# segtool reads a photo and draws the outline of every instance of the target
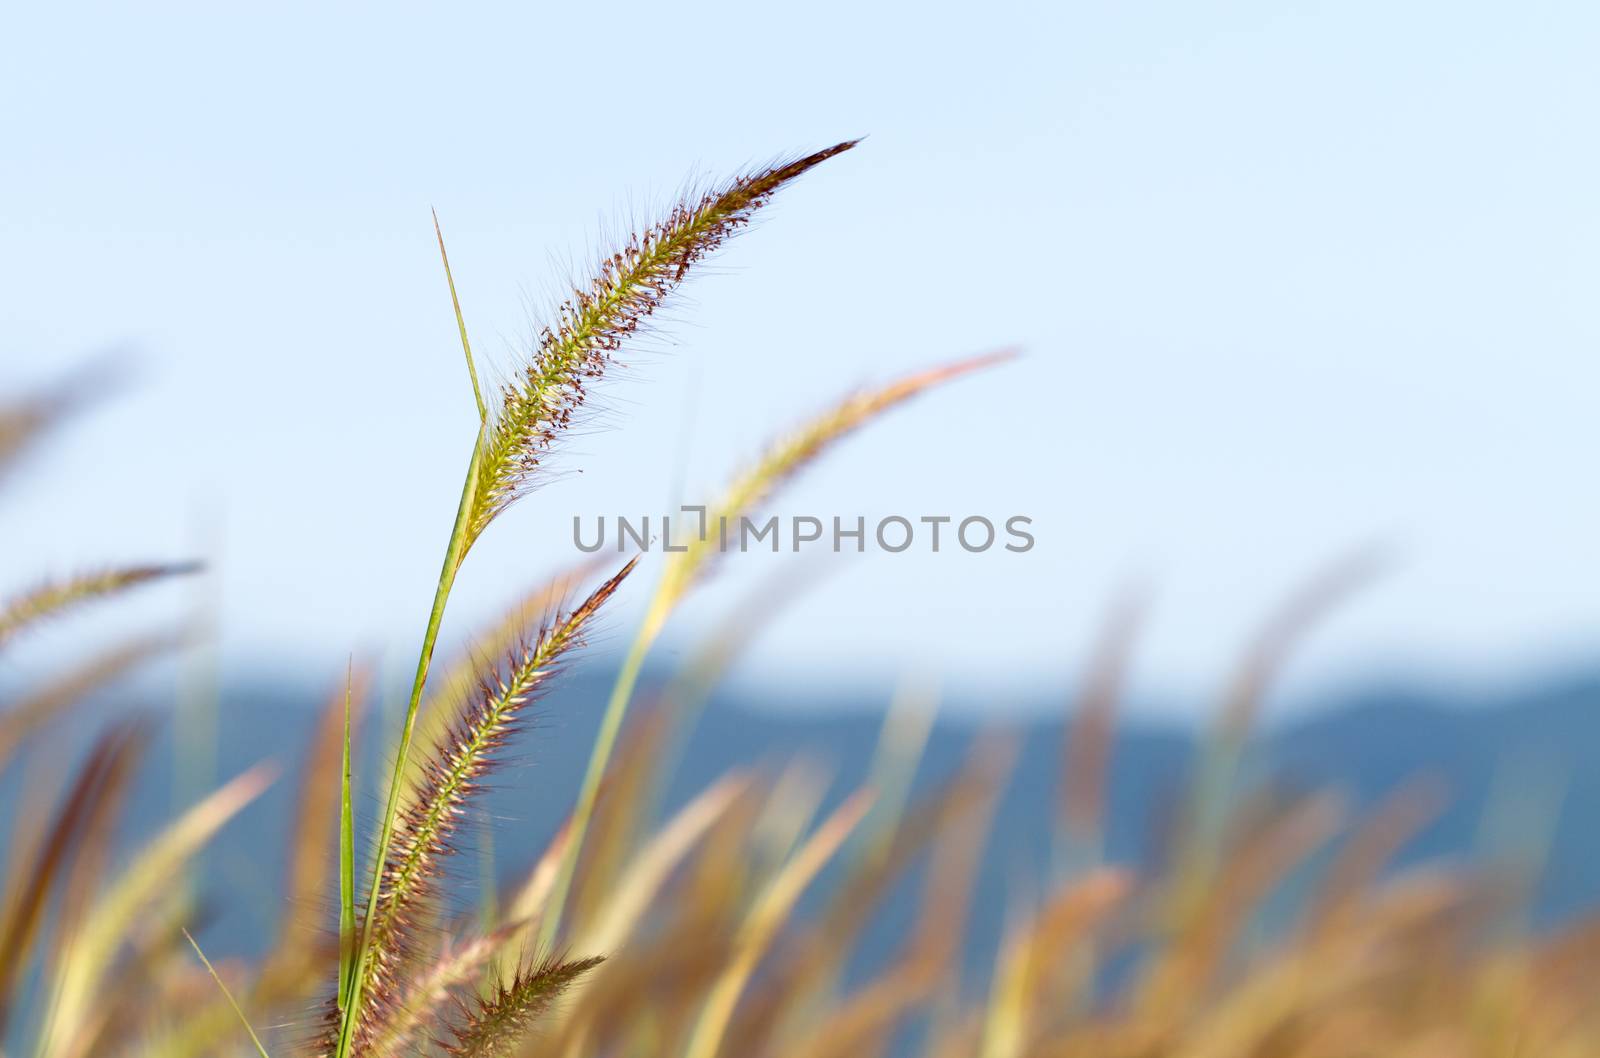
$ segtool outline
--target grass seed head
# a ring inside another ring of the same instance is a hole
[[[536,350],[518,376],[501,387],[497,406],[489,423],[468,536],[474,539],[529,486],[558,437],[568,427],[627,340],[639,332],[684,281],[690,270],[742,229],[778,189],[824,161],[853,147],[856,141],[848,141],[790,162],[771,166],[737,178],[718,189],[681,199],[663,219],[628,237],[620,247],[600,259],[588,284],[577,288],[556,309],[554,321],[540,332]]]

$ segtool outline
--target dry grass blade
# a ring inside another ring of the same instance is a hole
[[[1375,581],[1388,568],[1390,555],[1370,545],[1336,559],[1292,593],[1266,622],[1246,652],[1227,689],[1217,719],[1219,741],[1230,746],[1243,739],[1252,726],[1267,686],[1297,643],[1321,620],[1340,604]]]
[[[104,394],[108,388],[107,381],[118,381],[104,365],[93,365],[45,391],[0,408],[0,478],[4,477],[31,447],[47,432],[89,400]]]
[[[1074,843],[1084,846],[1093,844],[1104,816],[1105,781],[1109,766],[1117,709],[1127,674],[1132,648],[1145,614],[1145,599],[1143,593],[1129,593],[1116,601],[1091,661],[1087,675],[1076,702],[1074,720],[1067,726],[1060,791],[1060,818],[1063,831]]]
[[[82,1045],[81,1028],[95,1012],[95,1000],[119,946],[129,936],[142,911],[165,890],[184,865],[228,820],[265,790],[274,777],[271,769],[259,765],[228,783],[181,816],[141,852],[91,910],[62,953],[60,969],[52,989],[47,1022],[40,1038],[42,1054],[76,1056]]]
[[[493,682],[485,682],[476,701],[457,717],[445,736],[436,744],[410,794],[383,866],[375,914],[363,931],[369,954],[359,992],[364,999],[356,1027],[357,1040],[371,1041],[386,1012],[402,995],[400,969],[406,960],[412,912],[427,899],[467,801],[476,791],[497,750],[510,737],[527,703],[547,685],[563,655],[580,645],[588,625],[636,565],[637,558],[597,588],[576,608],[551,620],[531,643],[519,650]]]
[[[983,1058],[1017,1058],[1026,1052],[1037,1032],[1036,1013],[1054,1005],[1048,970],[1049,963],[1066,960],[1074,951],[1076,944],[1127,894],[1131,880],[1122,872],[1103,868],[1062,888],[1041,912],[1014,931],[1006,951],[1001,954],[1001,967],[994,983],[997,991],[985,1028]]]
[[[723,531],[738,533],[738,520],[818,458],[829,447],[877,417],[936,386],[1012,359],[1015,354],[1009,350],[966,359],[910,375],[888,385],[854,394],[771,445],[752,467],[736,478],[706,514],[707,533],[686,541],[686,550],[671,556],[646,618],[644,635],[653,639],[673,609],[704,570],[724,539]]]
[[[1443,811],[1447,799],[1443,782],[1421,779],[1404,785],[1386,798],[1352,836],[1328,871],[1317,899],[1307,913],[1308,941],[1331,940],[1359,911],[1360,901],[1378,878],[1382,870],[1407,842]]]
[[[126,721],[133,748],[119,756],[114,766],[115,774],[106,787],[106,792],[94,804],[69,870],[60,886],[61,890],[54,921],[58,951],[65,940],[77,934],[92,911],[110,873],[116,851],[117,827],[122,821],[128,798],[126,793],[132,785],[150,737],[141,720]]]
[[[1183,811],[1186,817],[1177,854],[1180,875],[1188,881],[1180,890],[1179,905],[1204,888],[1214,873],[1245,744],[1271,681],[1299,641],[1336,606],[1373,581],[1387,566],[1387,555],[1371,546],[1358,549],[1329,564],[1288,596],[1264,624],[1250,644],[1226,686],[1220,709],[1203,747],[1192,791]]]
[[[44,620],[91,601],[167,577],[195,572],[200,568],[194,564],[135,566],[77,575],[63,580],[44,583],[14,598],[0,608],[0,648],[5,647],[19,632]]]
[[[4,770],[16,750],[31,733],[103,687],[114,682],[144,662],[178,646],[183,640],[178,636],[151,636],[111,649],[77,666],[47,685],[27,695],[0,714],[0,771]]]
[[[177,973],[173,968],[181,941],[180,924],[193,919],[196,910],[187,887],[170,886],[151,900],[146,910],[128,931],[123,956],[116,961],[115,972],[104,975],[97,989],[94,1003],[87,1008],[67,1049],[60,1053],[88,1058],[115,1052],[132,1027],[148,1021],[147,1009],[153,994],[147,983]],[[214,985],[206,984],[206,995],[215,992]]]
[[[720,1050],[724,1032],[747,981],[806,887],[835,853],[871,807],[873,795],[868,789],[856,792],[824,822],[766,888],[741,927],[732,957],[719,975],[702,1010],[686,1051],[687,1058],[713,1058]]]
[[[629,936],[675,868],[694,845],[749,786],[750,778],[737,772],[725,776],[686,805],[655,835],[622,872],[620,885],[609,895],[605,905],[605,915],[589,932],[582,935],[579,944],[583,950],[609,952],[619,947]]]
[[[141,750],[144,741],[138,730],[126,724],[101,737],[78,772],[72,786],[42,837],[37,852],[18,861],[19,878],[7,889],[0,922],[0,1018],[0,1039],[4,1035],[14,990],[28,961],[29,953],[43,925],[53,885],[66,874],[77,851],[92,830],[96,814],[118,799],[133,762]]]
[[[59,419],[63,409],[58,398],[47,397],[22,402],[0,409],[0,474],[8,470],[25,449],[39,437],[47,427]]]
[[[728,1044],[736,1054],[762,1050],[761,1041],[783,1034],[804,1038],[812,1035],[807,1015],[832,996],[865,926],[887,890],[922,852],[950,811],[953,791],[949,790],[907,811],[911,786],[932,728],[938,698],[931,686],[905,683],[898,689],[883,724],[866,783],[878,795],[849,855],[843,857],[841,876],[823,910],[765,977],[762,992],[729,1030]],[[916,955],[902,960],[902,970],[923,978],[929,961]],[[886,979],[882,984],[887,995],[903,995],[905,991]]]
[[[786,1058],[832,1058],[836,1055],[882,1054],[885,1037],[912,1006],[926,997],[932,983],[925,966],[914,961],[903,961],[877,980],[856,990],[836,1009],[813,1025],[808,1025],[806,1036],[795,1041],[785,1052]]]
[[[541,333],[538,347],[521,377],[502,388],[499,404],[491,417],[476,492],[477,499],[468,530],[469,543],[524,490],[559,433],[587,401],[587,388],[602,376],[611,359],[626,339],[635,334],[675,291],[690,269],[742,228],[777,190],[817,165],[855,146],[851,140],[785,164],[771,166],[734,180],[722,188],[680,203],[663,219],[601,259],[593,279],[559,307],[556,322]]]
[[[262,970],[255,992],[267,995],[301,997],[307,993],[327,944],[323,918],[330,881],[334,876],[341,794],[341,753],[347,694],[354,716],[359,716],[371,677],[365,670],[352,669],[349,686],[328,695],[306,742],[296,807],[291,827],[284,884],[286,910],[279,925],[277,941]]]
[[[1330,793],[1310,796],[1283,809],[1270,811],[1265,819],[1235,824],[1241,836],[1218,847],[1215,859],[1221,866],[1215,877],[1197,873],[1192,864],[1180,865],[1180,872],[1172,881],[1178,898],[1170,903],[1170,930],[1142,985],[1141,1005],[1156,1021],[1179,1018],[1201,1001],[1237,935],[1238,926],[1281,877],[1336,834],[1345,809],[1341,799]]]

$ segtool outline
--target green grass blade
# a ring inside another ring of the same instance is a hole
[[[561,859],[555,884],[541,918],[538,947],[542,951],[554,951],[582,843],[599,795],[599,790],[626,712],[639,679],[644,661],[655,639],[651,626],[647,625],[637,633],[622,664],[605,708],[570,824],[574,838]]]
[[[348,1001],[343,1011],[335,1058],[347,1058],[352,1053],[371,942],[370,926],[376,915],[383,870],[393,835],[417,717],[445,609],[457,573],[466,551],[486,433],[481,426],[474,443],[457,513],[428,620],[402,730],[375,853],[363,927],[355,947]]]
[[[468,370],[481,423],[486,423],[488,415],[486,404],[482,394],[464,320],[452,274],[436,210],[433,210],[433,219],[441,255]]]
[[[196,941],[186,928],[181,931],[231,1007],[235,1012],[261,1058],[271,1058],[264,1046],[250,1024],[244,1012]]]
[[[339,1006],[341,1011],[348,1008],[354,958],[355,918],[354,859],[355,836],[354,832],[351,785],[351,674],[348,668],[344,713],[339,833],[340,907],[340,943]]]

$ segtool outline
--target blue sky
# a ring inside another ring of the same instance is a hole
[[[560,284],[628,220],[658,211],[683,181],[864,133],[868,141],[785,193],[755,231],[733,243],[604,399],[604,415],[566,446],[560,475],[494,527],[462,578],[452,636],[572,557],[571,515],[663,509],[680,495],[708,495],[776,432],[854,386],[966,353],[1017,344],[1023,360],[925,399],[851,440],[773,506],[784,513],[1031,515],[1039,542],[1030,554],[866,556],[821,579],[763,635],[745,670],[768,678],[887,677],[913,669],[996,688],[1071,678],[1120,585],[1148,583],[1154,611],[1138,660],[1145,684],[1201,699],[1274,600],[1331,557],[1372,540],[1396,553],[1389,575],[1326,623],[1296,662],[1289,689],[1397,669],[1496,679],[1591,656],[1600,628],[1600,492],[1592,487],[1600,377],[1600,148],[1594,135],[1600,9],[1581,3],[995,3],[974,6],[749,5],[377,6],[278,5],[259,15],[209,5],[13,11],[1,45],[0,386],[42,381],[109,348],[133,355],[138,378],[32,466],[0,506],[7,585],[88,561],[212,553],[230,665],[272,659],[313,675],[337,672],[350,649],[415,649],[470,441],[473,417],[427,212],[439,209],[475,342],[491,364],[514,365]],[[784,562],[750,555],[694,598],[664,650],[682,649]],[[135,606],[139,620],[178,612],[183,592]],[[612,642],[630,634],[635,614],[614,618]]]

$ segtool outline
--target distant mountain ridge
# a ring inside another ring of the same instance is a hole
[[[1254,775],[1277,777],[1298,786],[1337,786],[1361,813],[1408,780],[1425,773],[1441,779],[1451,798],[1443,814],[1403,851],[1400,861],[1474,858],[1495,833],[1493,805],[1526,801],[1542,818],[1501,821],[1497,841],[1548,844],[1548,861],[1534,901],[1535,920],[1548,923],[1600,908],[1600,834],[1590,822],[1600,810],[1600,673],[1584,673],[1503,694],[1466,709],[1418,689],[1370,689],[1308,716],[1277,724],[1251,745],[1247,760]],[[209,855],[208,870],[238,896],[260,896],[241,907],[215,905],[210,942],[221,953],[250,950],[263,942],[277,911],[272,893],[295,795],[297,770],[318,696],[299,687],[257,681],[224,694],[217,769],[226,776],[268,756],[287,765],[284,780],[226,829]],[[729,687],[714,698],[685,744],[683,761],[667,792],[668,805],[682,802],[728,768],[783,760],[802,752],[834,769],[833,798],[866,775],[883,715],[845,697],[802,710],[788,694],[764,694],[747,685]],[[577,667],[544,705],[514,755],[521,766],[500,772],[491,799],[494,858],[503,876],[525,869],[574,797],[609,679],[607,671]],[[1043,875],[1049,855],[1066,718],[1063,712],[1000,720],[1020,741],[1015,770],[1003,797],[977,891],[972,959],[979,964],[1000,933],[1005,900],[1022,874]],[[1149,856],[1152,829],[1182,790],[1194,759],[1197,732],[1143,721],[1126,724],[1115,736],[1108,783],[1107,857],[1136,864]],[[959,767],[981,728],[969,703],[957,703],[933,728],[916,784],[924,790]],[[171,813],[173,784],[171,732],[163,727],[128,810],[134,828],[147,828]],[[387,771],[374,740],[359,768],[368,782]],[[0,803],[17,804],[14,775],[0,782]],[[360,805],[368,822],[376,815],[376,798],[368,788]],[[782,708],[750,708],[756,700],[780,702]],[[457,864],[470,878],[472,863]]]

